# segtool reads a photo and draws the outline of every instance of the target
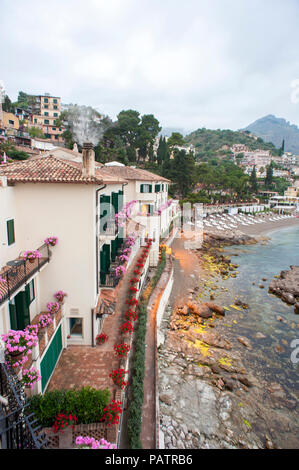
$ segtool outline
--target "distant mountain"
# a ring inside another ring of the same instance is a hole
[[[291,152],[299,156],[299,128],[282,118],[278,118],[273,115],[267,115],[251,124],[243,130],[248,130],[253,134],[261,138],[266,142],[272,142],[277,148],[281,147],[283,140],[285,140],[285,151]]]
[[[158,134],[164,136],[169,137],[171,136],[173,132],[178,132],[182,134],[183,135],[185,135],[186,131],[184,129],[180,128],[162,128],[161,132]]]

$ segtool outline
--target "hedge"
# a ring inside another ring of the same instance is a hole
[[[142,421],[142,409],[144,398],[144,387],[145,365],[145,343],[147,320],[147,306],[150,295],[145,300],[141,295],[141,300],[139,303],[139,309],[138,324],[134,346],[134,354],[132,372],[131,399],[128,408],[128,419],[127,428],[129,444],[131,449],[141,449],[142,447],[140,436],[141,435]],[[166,265],[166,255],[165,250],[163,250],[161,260],[155,275],[150,282],[151,290],[150,294],[157,284]]]
[[[104,408],[108,405],[110,398],[110,393],[108,389],[102,390],[97,390],[91,387],[83,387],[78,390],[56,390],[47,392],[43,395],[39,394],[32,397],[29,403],[29,412],[34,412],[40,423],[44,427],[51,427],[54,423],[56,416],[60,413],[75,415],[77,418],[77,424],[84,424],[97,423],[102,416]]]

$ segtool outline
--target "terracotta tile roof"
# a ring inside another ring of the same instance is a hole
[[[0,166],[0,176],[6,176],[8,183],[19,183],[17,182],[27,183],[31,182],[38,183],[60,183],[101,184],[106,183],[111,184],[115,183],[121,184],[125,182],[125,181],[117,176],[102,174],[100,170],[96,165],[95,176],[91,177],[84,177],[82,174],[82,164],[64,159],[51,156],[41,158],[31,158],[23,161],[19,161]]]
[[[162,181],[170,183],[170,180],[158,175],[143,169],[135,168],[127,166],[103,166],[101,169],[102,172],[107,174],[114,175],[118,176],[127,180],[151,181],[155,181],[158,182]]]

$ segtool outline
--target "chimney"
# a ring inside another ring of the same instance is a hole
[[[91,143],[84,143],[83,145],[82,156],[83,164],[82,171],[82,175],[85,177],[90,177],[95,176],[95,154],[93,148],[93,144]]]

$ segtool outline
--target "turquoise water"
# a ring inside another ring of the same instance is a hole
[[[225,255],[230,256],[233,263],[239,265],[237,278],[222,279],[217,282],[217,286],[227,288],[229,292],[224,292],[220,289],[216,291],[215,303],[229,307],[236,298],[249,305],[249,309],[241,312],[231,309],[226,313],[225,322],[231,326],[228,330],[229,339],[237,345],[237,336],[246,336],[252,343],[254,349],[246,354],[244,363],[255,369],[256,373],[264,379],[277,382],[284,386],[284,390],[294,392],[298,397],[299,387],[298,374],[299,364],[294,364],[291,359],[291,355],[294,350],[291,346],[292,340],[299,339],[299,316],[294,313],[294,307],[286,304],[274,295],[268,293],[268,285],[275,275],[279,275],[281,270],[289,269],[290,265],[299,265],[299,227],[293,227],[269,233],[270,240],[267,245],[235,246],[226,248]],[[258,331],[267,337],[262,339],[255,338]],[[284,319],[285,324],[278,320],[278,315]],[[264,289],[259,288],[260,283],[264,285]],[[262,281],[264,277],[268,281]]]

